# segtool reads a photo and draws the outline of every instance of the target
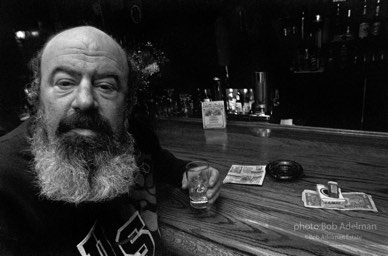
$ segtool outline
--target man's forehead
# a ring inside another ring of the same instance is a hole
[[[43,63],[49,59],[70,49],[77,49],[85,53],[90,54],[97,54],[101,53],[106,54],[111,58],[118,62],[122,65],[127,66],[127,61],[126,56],[124,51],[115,40],[103,32],[95,28],[91,27],[78,27],[76,28],[70,29],[60,33],[52,38],[46,45],[43,51],[42,58]]]

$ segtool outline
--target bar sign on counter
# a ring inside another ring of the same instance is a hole
[[[226,117],[225,113],[224,102],[222,101],[209,101],[207,102],[202,102],[202,110],[203,128],[206,129],[225,128],[226,126]]]

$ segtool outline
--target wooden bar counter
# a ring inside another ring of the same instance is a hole
[[[388,134],[378,133],[277,125],[257,122],[229,122],[226,129],[214,130],[203,130],[201,119],[183,119],[158,119],[157,130],[162,146],[180,158],[188,160],[208,160],[211,165],[219,170],[223,181],[232,164],[249,165],[264,165],[272,161],[281,159],[292,160],[301,164],[304,170],[304,177],[292,182],[280,182],[267,175],[262,186],[223,184],[219,199],[208,211],[200,212],[190,208],[187,192],[167,185],[161,185],[158,191],[160,226],[163,239],[169,249],[179,255],[388,255]],[[379,212],[351,211],[305,208],[301,199],[303,189],[315,190],[315,184],[326,184],[329,181],[337,181],[343,192],[364,192],[372,196]]]

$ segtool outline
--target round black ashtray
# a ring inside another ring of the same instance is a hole
[[[294,161],[288,160],[278,160],[276,161],[270,162],[270,163],[266,165],[266,172],[275,179],[278,180],[283,181],[287,181],[294,180],[302,176],[303,172],[303,170],[302,166],[298,163]]]

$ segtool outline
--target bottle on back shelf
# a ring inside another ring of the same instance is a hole
[[[340,2],[337,2],[335,6],[335,15],[333,19],[334,20],[332,24],[333,24],[332,29],[332,42],[336,42],[341,40],[343,33],[343,24],[341,12],[342,10],[341,6],[342,7]]]
[[[323,38],[323,20],[321,15],[320,14],[316,14],[318,15],[315,15],[315,18],[313,22],[313,29],[314,33],[315,45],[317,48],[317,49],[321,49],[322,48]]]
[[[250,110],[251,110],[249,100],[249,94],[248,89],[244,88],[243,91],[243,105],[242,110],[244,111],[242,111],[244,115],[249,114]]]
[[[348,8],[346,14],[346,19],[344,20],[345,24],[344,29],[345,27],[344,32],[341,37],[339,41],[340,42],[339,49],[339,67],[340,69],[344,69],[348,67],[352,62],[353,60],[351,54],[352,56],[352,47],[353,49],[352,42],[353,38],[352,23],[352,13],[350,8]]]
[[[271,121],[275,123],[281,122],[280,121],[280,99],[279,90],[277,89],[276,88],[273,92],[271,103],[271,111],[270,116],[271,114]]]
[[[313,34],[314,33],[309,33],[308,40],[307,48],[309,52],[309,55],[307,61],[308,61],[307,70],[314,71],[318,70],[320,65],[319,60],[318,54],[319,50],[317,45],[316,44],[315,38]]]
[[[250,88],[248,94],[249,103],[250,107],[250,113],[253,113],[254,108],[254,104],[255,100],[254,97],[254,93],[253,88]]]
[[[377,0],[376,4],[375,11],[372,23],[371,30],[371,35],[376,37],[381,35],[382,19],[381,21],[380,12],[380,0]]]
[[[358,36],[360,39],[364,39],[368,37],[370,24],[368,17],[367,8],[367,0],[364,0],[363,5],[363,9],[362,14],[360,19]]]
[[[227,106],[228,114],[235,114],[236,112],[236,98],[234,97],[233,90],[234,89],[231,88],[227,89]]]
[[[301,39],[300,37],[301,41],[303,41],[305,40],[305,13],[303,10],[301,17],[300,33]]]
[[[195,92],[193,94],[193,116],[197,117],[201,115],[202,111],[201,103],[202,99],[202,94],[200,88],[196,88]]]
[[[236,110],[237,114],[242,114],[243,112],[243,97],[239,89],[236,89]]]
[[[217,101],[223,100],[222,89],[221,79],[217,77],[214,77],[213,80],[215,82],[214,85],[214,90],[213,88],[214,94],[214,100]]]
[[[352,40],[353,38],[352,21],[352,13],[350,8],[348,8],[347,11],[346,26],[343,40]]]
[[[212,101],[211,94],[210,95],[210,90],[208,89],[204,89],[204,93],[203,102],[208,102]]]
[[[314,47],[314,51],[316,59],[316,65],[313,65],[313,70],[317,70],[321,68],[322,64],[322,49],[324,37],[324,32],[323,30],[324,26],[322,17],[319,13],[315,16],[314,23],[314,40],[315,38]]]

